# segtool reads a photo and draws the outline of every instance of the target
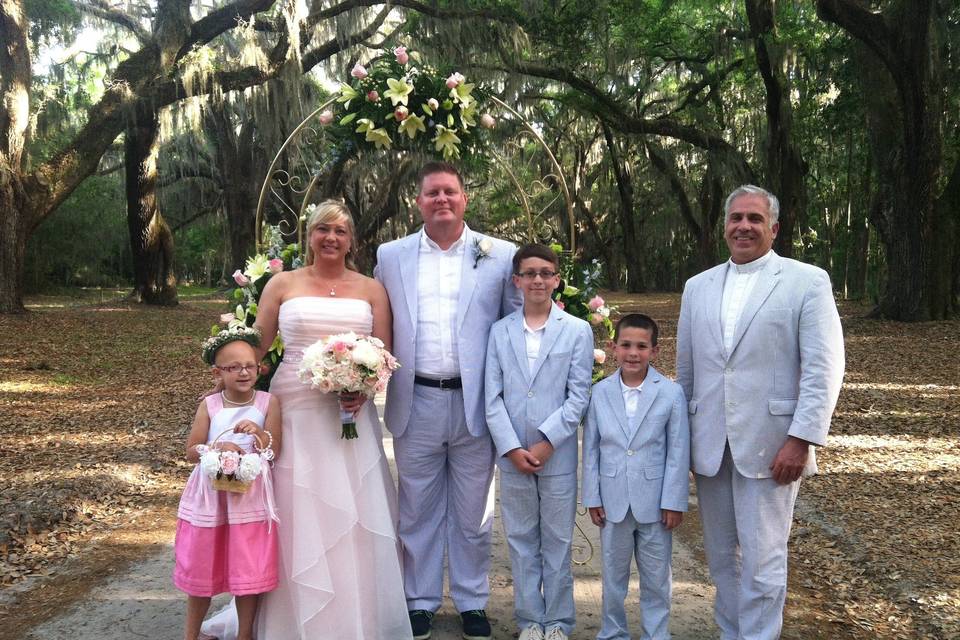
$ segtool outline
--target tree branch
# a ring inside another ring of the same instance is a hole
[[[135,17],[128,13],[114,9],[103,0],[74,0],[73,4],[80,11],[100,19],[122,27],[131,32],[142,45],[147,42],[153,37],[146,29],[142,27]]]

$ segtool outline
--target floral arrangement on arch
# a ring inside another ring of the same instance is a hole
[[[584,268],[577,263],[570,252],[564,250],[561,244],[554,244],[550,246],[560,257],[560,270],[561,282],[554,294],[553,298],[558,307],[570,314],[587,321],[608,340],[612,339],[614,334],[614,326],[609,317],[615,308],[607,304],[597,291],[597,283],[600,281],[602,266],[599,260],[595,258]],[[594,349],[594,382],[603,376],[602,366],[606,360],[606,352],[602,349]]]
[[[411,55],[404,46],[398,46],[393,51],[376,57],[366,65],[356,64],[351,72],[352,80],[340,84],[337,112],[326,110],[319,115],[320,124],[330,125],[335,119],[360,146],[372,145],[378,149],[422,150],[431,153],[441,153],[445,161],[459,159],[462,154],[470,153],[482,143],[478,126],[491,129],[497,122],[489,113],[480,113],[489,93],[474,83],[468,83],[464,75],[455,71],[446,75],[433,67],[412,65]]]
[[[267,226],[265,230],[265,251],[254,255],[247,259],[244,270],[237,269],[232,275],[237,286],[234,290],[232,296],[236,305],[232,312],[221,314],[220,323],[226,324],[228,328],[241,326],[252,327],[256,319],[259,301],[265,286],[273,275],[282,271],[299,268],[302,264],[301,250],[299,243],[287,243],[284,239],[279,226]],[[269,365],[269,372],[260,374],[256,387],[265,390],[273,373],[282,359],[283,344],[278,333],[264,358],[264,363]],[[220,325],[214,325],[211,330],[211,335],[216,335],[220,330]]]

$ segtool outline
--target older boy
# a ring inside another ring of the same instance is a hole
[[[620,369],[595,385],[585,423],[583,443],[582,503],[588,507],[592,521],[601,528],[603,591],[603,618],[598,640],[630,640],[624,606],[630,575],[630,555],[635,557],[639,574],[643,640],[666,640],[670,637],[668,628],[671,593],[672,529],[679,525],[688,502],[689,433],[686,402],[680,386],[666,378],[648,363],[657,356],[658,327],[653,319],[643,314],[627,314],[617,323],[614,350]]]
[[[588,402],[593,356],[593,334],[589,324],[562,311],[550,298],[559,284],[557,256],[549,247],[534,244],[521,247],[513,257],[514,282],[524,296],[524,307],[494,324],[490,332],[485,372],[486,420],[497,451],[497,463],[501,472],[501,510],[511,558],[515,599],[515,616],[522,640],[566,640],[574,625],[573,579],[570,565],[572,536],[576,507],[577,430]]]

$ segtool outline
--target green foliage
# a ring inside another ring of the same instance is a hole
[[[129,281],[132,276],[132,266],[126,223],[125,199],[122,182],[117,173],[109,176],[92,176],[82,183],[57,211],[45,219],[31,236],[27,244],[25,278],[26,290],[34,292],[57,286],[111,286]]]
[[[25,0],[24,5],[27,17],[30,24],[29,35],[34,46],[45,40],[65,40],[73,37],[81,24],[81,15],[73,3],[68,0]]]

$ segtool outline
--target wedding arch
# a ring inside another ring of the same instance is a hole
[[[305,210],[316,198],[316,189],[332,163],[315,155],[327,136],[334,136],[363,152],[432,155],[455,161],[466,155],[484,155],[511,187],[518,215],[514,223],[524,227],[519,235],[528,240],[560,240],[566,252],[576,254],[576,232],[573,203],[562,166],[533,123],[500,98],[456,72],[446,74],[430,66],[415,64],[415,55],[401,47],[373,59],[367,66],[355,65],[349,82],[342,82],[338,91],[299,123],[277,151],[267,171],[257,204],[255,233],[257,250],[263,249],[266,207],[276,207],[298,222],[296,233],[302,244]],[[553,229],[548,220],[557,216],[558,209],[565,219],[566,230]],[[547,171],[538,166],[531,171],[530,163],[547,158]],[[532,144],[541,154],[530,153]],[[495,126],[501,135],[491,135]]]

